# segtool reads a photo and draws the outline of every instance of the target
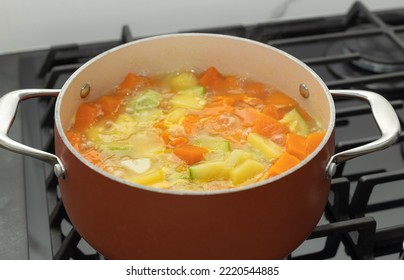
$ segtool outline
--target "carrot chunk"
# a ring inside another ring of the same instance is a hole
[[[121,104],[121,102],[122,98],[116,95],[106,95],[108,96],[103,96],[99,99],[97,103],[100,104],[101,107],[103,111],[105,117],[109,118],[116,114]]]
[[[97,165],[101,164],[101,159],[100,154],[97,150],[93,149],[91,149],[91,150],[83,152],[82,153],[82,154],[86,159],[92,163],[92,164]]]
[[[279,91],[273,91],[267,96],[266,101],[270,103],[275,104],[278,106],[287,107],[295,107],[297,104],[297,102],[293,99],[285,94]]]
[[[222,79],[222,76],[218,70],[214,67],[209,67],[201,77],[199,80],[199,84],[203,86],[211,87],[212,86],[218,81]]]
[[[185,144],[187,144],[189,142],[188,138],[187,138],[183,136],[180,136],[176,137],[169,142],[170,145],[173,146],[179,146]]]
[[[222,93],[226,93],[232,90],[239,88],[238,80],[237,77],[233,76],[227,76],[227,77],[220,79],[219,80],[215,82],[215,87],[216,91],[218,91]]]
[[[263,99],[265,96],[266,98],[265,90],[265,86],[263,83],[257,82],[252,82],[245,85],[245,90],[248,95],[257,97],[261,99]]]
[[[66,131],[66,136],[69,141],[74,148],[78,151],[79,151],[79,147],[81,140],[81,134],[77,132],[74,132],[70,130],[67,133]]]
[[[132,73],[128,73],[125,78],[119,86],[120,89],[123,90],[132,90],[139,87],[143,87],[148,86],[151,84],[148,78],[136,75]]]
[[[170,135],[168,131],[169,130],[164,130],[160,135],[160,136],[166,145],[169,144],[170,140]]]
[[[263,113],[274,118],[274,119],[278,120],[282,119],[284,115],[292,109],[294,108],[292,107],[280,107],[274,104],[270,103],[265,105],[264,106],[262,109],[262,113]]]
[[[234,110],[234,114],[238,116],[241,120],[242,121],[242,125],[246,127],[249,127],[254,125],[256,120],[260,115],[261,113],[256,109],[249,107],[245,107],[247,108],[236,109]]]
[[[208,152],[208,150],[202,147],[195,146],[191,145],[182,145],[175,147],[173,150],[174,154],[188,164],[191,165],[200,161],[203,159],[204,154]]]
[[[282,118],[285,114],[298,106],[297,102],[290,97],[281,92],[277,91],[273,91],[265,98],[265,102],[266,104],[263,109],[263,113],[267,114],[273,117],[278,120]]]
[[[286,140],[285,147],[287,152],[301,160],[305,158],[306,156],[306,137],[292,133],[288,133],[286,136]]]
[[[325,135],[325,131],[321,131],[323,132],[318,132],[312,133],[307,136],[306,147],[306,155],[308,155],[314,151],[320,143],[324,137]]]
[[[80,132],[90,127],[95,123],[97,119],[102,113],[100,110],[99,106],[93,103],[86,102],[80,104],[77,110],[75,118],[75,122],[73,126],[73,130]]]
[[[182,124],[184,128],[185,133],[190,134],[192,134],[195,130],[196,128],[196,124],[199,119],[198,116],[194,115],[188,115],[183,119]]]
[[[288,170],[296,165],[300,162],[300,160],[294,156],[286,152],[280,156],[278,160],[272,165],[264,176],[266,178],[272,177],[273,176],[278,175]]]
[[[279,122],[273,118],[264,114],[260,113],[255,120],[255,123],[253,127],[252,126],[252,131],[269,138],[277,134],[285,134],[289,132],[289,130],[287,126]]]

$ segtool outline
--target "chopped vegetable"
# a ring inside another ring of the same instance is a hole
[[[287,125],[288,126],[290,131],[297,134],[305,136],[309,133],[309,126],[300,114],[296,109],[294,109],[289,112],[284,115],[284,116],[279,122]]]
[[[153,108],[156,108],[159,104],[162,98],[160,93],[154,90],[148,90],[142,92],[135,98],[130,102],[126,105],[132,108],[135,110],[141,110]]]
[[[98,104],[100,104],[101,107],[105,117],[110,118],[115,115],[120,107],[122,101],[120,97],[115,95],[106,95],[108,96],[103,96],[99,99]]]
[[[282,173],[296,165],[318,147],[325,134],[317,121],[298,105],[296,101],[274,87],[236,75],[223,75],[213,66],[203,72],[181,71],[165,75],[145,76],[129,73],[115,89],[113,94],[105,95],[92,102],[82,103],[78,109],[66,137],[77,151],[86,159],[104,171],[134,183],[160,188],[176,190],[197,190],[206,191],[226,189],[250,184]]]
[[[227,179],[229,174],[229,171],[224,161],[215,161],[211,162],[207,162],[194,165],[189,168],[191,180],[199,180],[208,181],[222,179]]]
[[[211,87],[218,81],[222,79],[222,75],[219,72],[215,67],[209,67],[199,80],[199,83],[203,86]]]
[[[272,176],[278,175],[288,170],[293,167],[299,163],[300,163],[300,160],[294,156],[286,152],[287,153],[282,154],[279,158],[271,167],[268,172],[266,176],[266,178],[268,178]]]
[[[164,178],[164,172],[160,169],[158,169],[138,176],[132,177],[128,180],[130,181],[141,185],[149,185],[158,182],[162,181]]]
[[[169,141],[169,145],[174,146],[181,146],[179,145],[187,144],[189,142],[188,138],[187,138],[183,136],[180,136],[176,137]]]
[[[88,128],[93,126],[97,120],[97,118],[103,113],[100,111],[100,107],[97,104],[84,102],[80,104],[78,108],[76,113],[74,125],[73,124],[72,130],[80,131],[80,132]]]
[[[137,173],[143,173],[149,170],[151,166],[151,160],[148,158],[140,158],[138,159],[129,159],[123,160],[121,161],[122,165]]]
[[[191,165],[200,161],[203,159],[203,155],[209,151],[205,148],[191,145],[181,145],[179,146],[174,148],[173,153],[185,162],[190,165]]]
[[[306,137],[292,133],[290,133],[286,135],[286,141],[285,145],[286,151],[292,155],[293,155],[301,160],[305,158],[306,156]]]
[[[178,91],[177,94],[183,94],[195,96],[203,97],[205,93],[206,90],[205,87],[199,86],[195,86],[182,90]]]
[[[203,147],[209,150],[220,151],[230,151],[230,142],[220,137],[201,137],[199,138],[193,142],[195,144],[194,145]]]
[[[134,89],[143,87],[150,86],[151,83],[150,82],[146,77],[139,76],[129,72],[121,84],[119,85],[119,89],[122,90],[134,90]]]
[[[256,115],[258,116],[257,117],[254,122],[254,127],[253,125],[252,131],[257,133],[268,138],[272,137],[273,135],[280,134],[285,134],[289,132],[289,131],[288,127],[283,124],[279,122],[275,119],[271,117],[261,113]]]
[[[269,139],[267,139],[255,133],[250,133],[247,139],[248,143],[253,147],[259,150],[266,158],[270,160],[274,160],[281,156],[283,152],[283,151],[282,147],[278,145]]]
[[[135,121],[139,122],[140,123],[145,123],[149,124],[149,123],[157,120],[163,113],[161,109],[155,108],[151,108],[149,109],[141,110],[137,112],[135,112],[134,117]]]
[[[196,77],[193,73],[189,72],[184,72],[174,77],[170,80],[170,84],[171,88],[175,91],[185,90],[198,85],[198,81]]]
[[[193,109],[200,110],[204,108],[207,102],[205,98],[199,94],[199,91],[189,90],[184,91],[186,90],[179,92],[171,98],[169,102],[172,106]]]
[[[247,159],[247,160],[243,162],[239,165],[237,166],[229,172],[229,177],[233,184],[235,185],[240,184],[244,182],[249,179],[250,179],[259,174],[265,169],[264,165],[256,161],[251,159]]]
[[[188,111],[187,109],[183,108],[174,108],[170,113],[169,112],[164,120],[164,121],[166,125],[179,124],[185,117]]]
[[[237,166],[247,160],[253,158],[253,155],[243,150],[237,149],[236,149],[231,152],[226,161],[226,165],[231,168]]]
[[[184,128],[185,133],[189,134],[193,133],[196,129],[196,123],[198,122],[199,118],[198,116],[194,115],[188,115],[183,119],[182,124]]]
[[[325,132],[323,131],[319,132],[312,133],[307,136],[306,147],[306,155],[308,155],[314,151],[318,146],[324,137],[325,136]]]

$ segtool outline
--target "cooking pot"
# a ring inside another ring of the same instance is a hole
[[[357,156],[385,148],[394,143],[399,136],[400,126],[398,118],[388,101],[378,94],[361,90],[329,90],[317,74],[299,60],[280,50],[261,43],[231,36],[207,34],[177,34],[160,36],[136,41],[117,47],[99,55],[86,63],[70,76],[61,90],[24,89],[11,92],[0,99],[0,144],[3,148],[39,159],[51,164],[58,179],[63,202],[70,220],[81,236],[92,246],[108,259],[281,259],[288,255],[308,237],[318,222],[325,208],[332,178],[339,163]],[[281,175],[241,188],[205,192],[164,190],[134,184],[108,174],[89,163],[70,144],[65,135],[73,115],[81,102],[94,100],[118,84],[128,72],[147,74],[166,73],[181,69],[203,70],[213,65],[221,72],[227,74],[246,74],[249,78],[274,85],[292,97],[326,129],[325,137],[313,153],[296,166]],[[29,98],[49,95],[57,97],[55,112],[55,155],[34,149],[13,141],[7,136],[19,102]],[[369,102],[382,136],[377,140],[360,147],[334,154],[335,107],[332,97],[356,98]]]

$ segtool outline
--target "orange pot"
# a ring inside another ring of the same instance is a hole
[[[382,137],[373,143],[334,155],[334,138],[335,110],[332,96],[323,81],[308,67],[298,60],[283,52],[267,45],[236,37],[208,34],[179,34],[162,36],[136,41],[113,49],[96,57],[84,65],[71,76],[60,91],[50,90],[22,90],[9,93],[0,100],[0,145],[5,148],[49,162],[55,166],[55,172],[58,176],[63,202],[71,222],[85,240],[108,259],[281,259],[298,247],[309,235],[317,224],[325,208],[330,187],[330,179],[335,171],[336,164],[353,157],[385,148],[395,142],[400,132],[399,120],[387,100],[377,94],[365,91],[333,91],[333,95],[363,99],[370,103],[376,120],[382,132]],[[252,79],[273,84],[291,96],[325,128],[327,134],[315,151],[298,165],[281,175],[243,188],[206,192],[168,191],[129,183],[104,172],[88,163],[70,144],[65,135],[73,115],[81,102],[94,100],[113,87],[129,72],[158,74],[186,68],[205,69],[213,65],[223,73],[247,74]],[[55,136],[56,156],[26,147],[9,139],[7,133],[19,101],[33,96],[58,95],[55,112]],[[89,91],[89,96],[82,98]]]

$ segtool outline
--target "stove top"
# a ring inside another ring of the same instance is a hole
[[[367,89],[380,93],[391,102],[401,121],[404,116],[403,104],[404,72],[404,9],[374,13],[370,11],[361,3],[357,1],[346,15],[243,26],[228,26],[202,30],[187,30],[183,32],[198,32],[234,35],[266,43],[281,49],[304,61],[322,78],[330,89],[343,88]],[[336,174],[333,178],[329,201],[321,220],[308,239],[287,258],[290,259],[403,259],[404,225],[404,162],[403,134],[397,144],[383,151],[351,160],[339,166]],[[24,158],[24,166],[29,254],[29,259],[102,259],[103,257],[84,241],[71,224],[63,206],[56,178],[51,167],[30,158]],[[131,33],[128,27],[124,25],[120,40],[90,44],[57,46],[45,51],[34,52],[20,59],[20,88],[60,88],[69,76],[85,62],[96,55],[120,44],[139,39]],[[367,105],[354,101],[336,100],[336,150],[341,151],[372,141],[380,135]],[[54,153],[53,132],[54,98],[41,98],[22,102],[23,143]]]

